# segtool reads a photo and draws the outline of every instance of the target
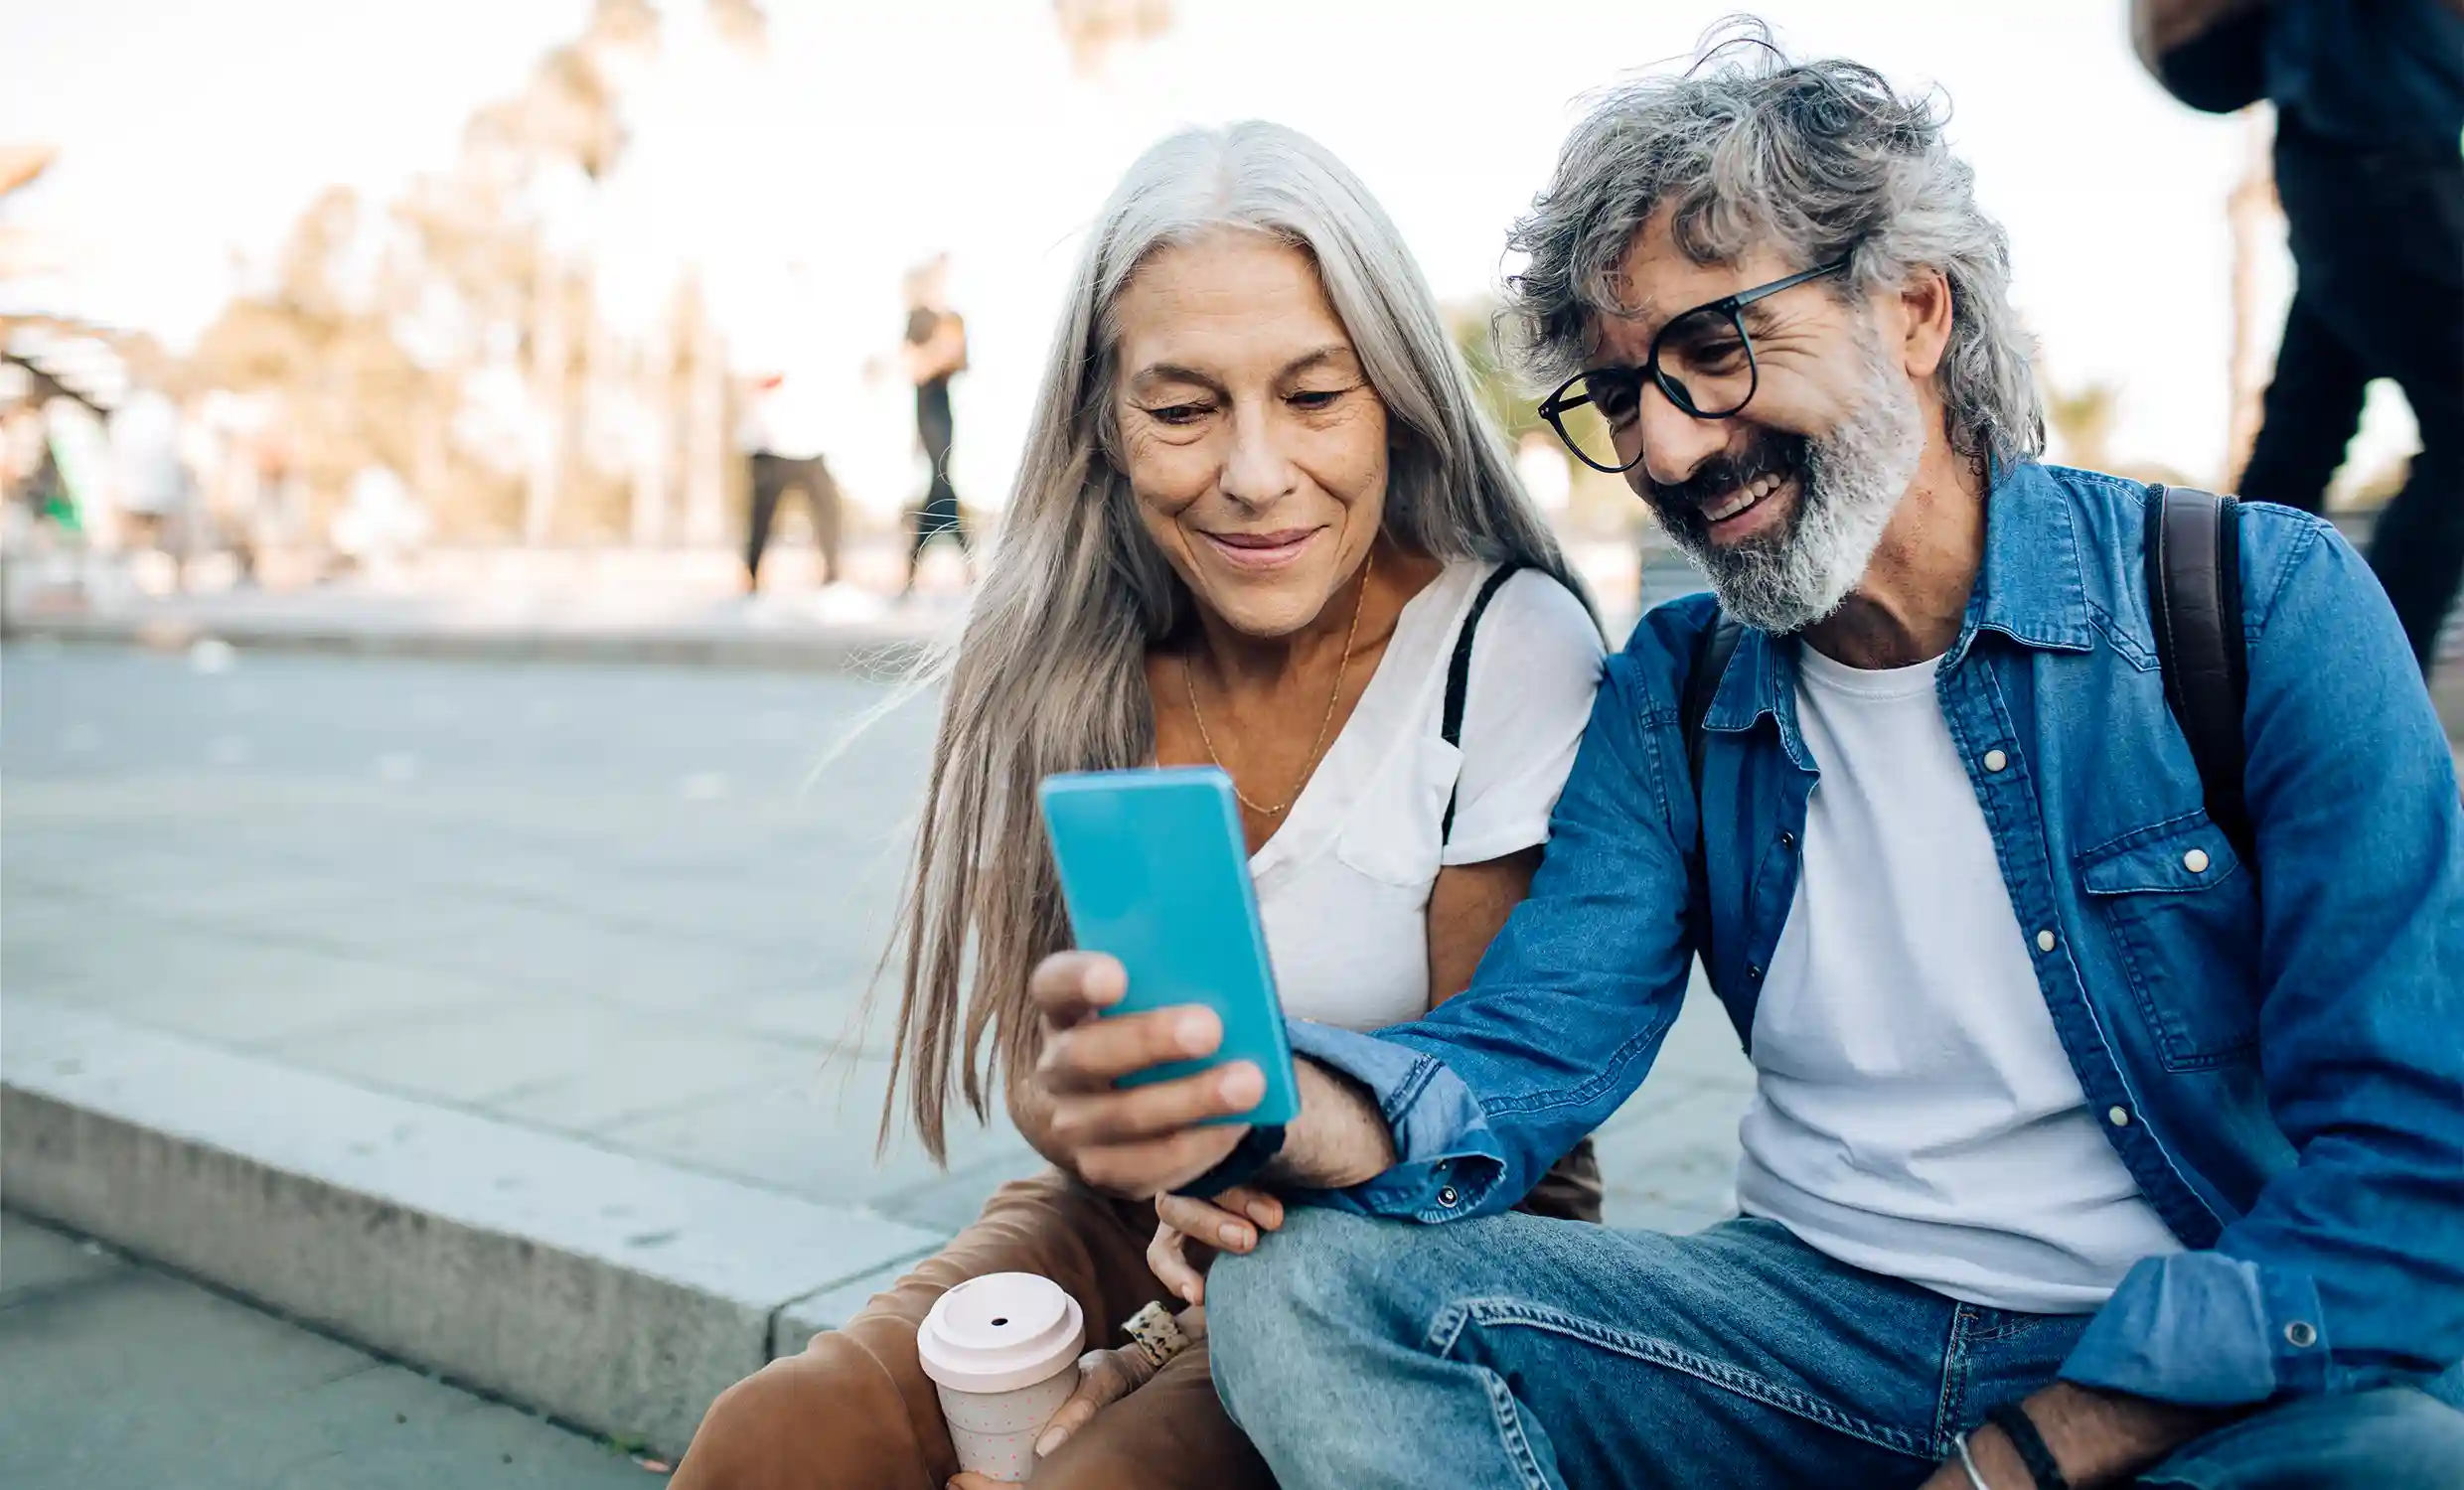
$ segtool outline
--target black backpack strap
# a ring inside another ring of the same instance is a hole
[[[1442,737],[1448,744],[1460,748],[1473,649],[1480,620],[1499,590],[1527,565],[1511,560],[1500,564],[1481,585],[1462,623],[1449,666],[1442,715]],[[1449,842],[1457,809],[1457,795],[1451,791],[1442,824],[1442,843]]]
[[[1681,721],[1692,788],[1699,808],[1703,781],[1705,750],[1705,721],[1744,630],[1743,624],[1719,611],[1697,641],[1693,665],[1685,682],[1681,702]]]
[[[2145,569],[2150,611],[2167,701],[2188,744],[2202,781],[2206,810],[2248,869],[2257,870],[2254,834],[2244,790],[2245,752],[2243,722],[2247,685],[2246,638],[2242,629],[2237,505],[2234,499],[2195,489],[2150,486],[2147,508]]]

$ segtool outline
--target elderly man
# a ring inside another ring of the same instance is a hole
[[[2008,292],[2006,247],[1930,109],[1850,63],[1791,64],[1758,38],[1601,101],[1515,239],[1530,261],[1512,289],[1531,364],[1565,382],[1546,407],[1579,456],[1625,478],[1711,575],[1716,593],[1657,608],[1611,666],[1536,882],[1464,994],[1376,1037],[1296,1024],[1305,1112],[1286,1131],[1187,1125],[1255,1090],[1220,1076],[1113,1090],[1119,1069],[1200,1049],[1170,1012],[1081,1022],[1120,993],[1118,968],[1067,955],[1038,969],[1060,1124],[1099,1138],[1086,1161],[1126,1187],[1167,1191],[1165,1217],[1205,1241],[1236,1211],[1273,1226],[1259,1186],[1301,1202],[1249,1255],[1222,1257],[1207,1283],[1217,1387],[1287,1488],[1456,1485],[2392,1486],[2464,1483],[2456,1363],[2464,1354],[2464,825],[2454,766],[2400,628],[2369,570],[2325,522],[2282,508],[2183,505],[2213,561],[2158,571],[2209,582],[2150,600],[2149,488],[2040,464],[2039,398]],[[1757,1068],[1734,1220],[1689,1237],[1608,1231],[1502,1214],[1645,1079],[1699,955]],[[2239,680],[2246,701],[2195,752],[2190,702]],[[2157,633],[2194,630],[2205,598],[2209,667]]]

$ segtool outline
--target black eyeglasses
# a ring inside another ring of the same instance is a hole
[[[1643,366],[1596,368],[1574,375],[1537,408],[1572,452],[1591,468],[1613,475],[1631,470],[1642,458],[1638,416],[1644,380],[1652,381],[1677,409],[1702,420],[1733,417],[1750,402],[1759,386],[1759,370],[1742,312],[1749,305],[1798,285],[1845,270],[1851,261],[1845,257],[1691,309],[1670,320],[1654,338]],[[1569,420],[1567,415],[1589,405],[1599,417]]]

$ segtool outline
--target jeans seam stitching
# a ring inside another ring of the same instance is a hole
[[[1957,1430],[1953,1389],[1954,1380],[1964,1380],[1966,1360],[1967,1327],[1973,1316],[1972,1306],[1962,1301],[1954,1303],[1944,1344],[1934,1425],[1934,1445],[1938,1457]]]
[[[1540,1473],[1536,1457],[1523,1433],[1511,1391],[1498,1374],[1485,1368],[1473,1368],[1478,1370],[1489,1399],[1501,1445],[1522,1477],[1527,1490],[1547,1490],[1547,1481]]]
[[[1933,1458],[1920,1433],[1872,1422],[1807,1394],[1776,1384],[1744,1369],[1695,1355],[1664,1341],[1610,1328],[1598,1322],[1513,1300],[1474,1300],[1455,1305],[1470,1323],[1519,1325],[1569,1334],[1609,1350],[1658,1364],[1885,1449],[1927,1460]]]
[[[1527,1490],[1547,1490],[1547,1482],[1522,1430],[1510,1390],[1495,1371],[1463,1362],[1479,1372],[1490,1403],[1502,1449],[1521,1474]],[[1432,1322],[1424,1344],[1439,1360],[1455,1360],[1455,1347],[1470,1318],[1470,1307],[1458,1303],[1441,1310]]]

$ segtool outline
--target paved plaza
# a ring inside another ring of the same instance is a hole
[[[665,1479],[631,1454],[289,1323],[22,1218],[0,1214],[0,1480],[19,1490],[643,1490]]]
[[[902,1137],[876,1162],[873,1136],[888,1070],[881,1017],[859,1026],[859,1006],[890,922],[932,721],[927,703],[848,732],[890,694],[887,685],[835,676],[654,668],[154,654],[19,643],[6,651],[0,992],[122,1018],[401,1095],[582,1137],[598,1144],[949,1232],[965,1223],[994,1185],[1038,1163],[1004,1121],[958,1125],[946,1174]],[[1692,1229],[1730,1209],[1735,1127],[1749,1074],[1718,1008],[1698,996],[1648,1086],[1603,1136],[1613,1222]]]

